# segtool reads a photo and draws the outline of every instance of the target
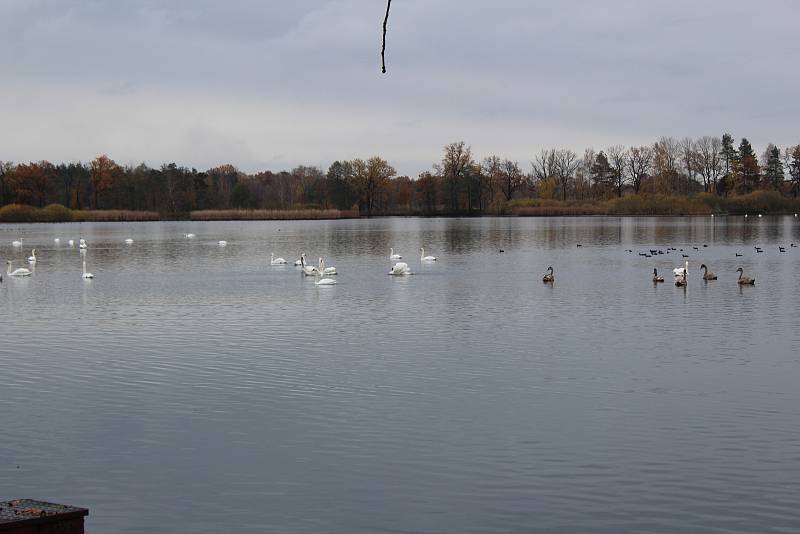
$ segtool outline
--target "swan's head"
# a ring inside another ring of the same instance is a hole
[[[705,264],[701,264],[700,268],[701,270],[706,269],[707,271],[707,266]]]
[[[739,267],[736,272],[744,274],[743,273],[743,268]]]
[[[653,271],[654,275],[657,275],[657,268],[654,268]]]
[[[552,273],[553,271],[553,267],[551,266],[549,266],[547,270]]]

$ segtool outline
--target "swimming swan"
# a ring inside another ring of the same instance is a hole
[[[271,265],[283,265],[287,264],[287,261],[283,258],[282,257],[274,258],[274,253],[271,253],[271,259],[270,261]]]
[[[688,283],[687,279],[688,275],[688,262],[687,260],[683,269],[677,268],[672,271],[676,273],[675,285],[678,287],[686,287]]]
[[[127,244],[133,244],[134,242],[135,241],[131,238],[128,238],[123,241]]]
[[[324,267],[324,262],[320,256],[318,263],[318,268],[322,275],[338,275],[337,271],[335,267]]]
[[[655,283],[659,283],[664,282],[664,278],[658,275],[657,268],[653,268],[653,282]]]
[[[324,261],[320,260],[320,266],[319,273],[320,279],[314,282],[316,286],[322,286],[333,285],[338,284],[336,280],[329,278],[324,278],[323,272],[325,271]]]
[[[218,241],[218,245],[222,247],[226,246],[227,245],[227,241],[223,240],[219,240],[221,241]]]
[[[93,274],[86,271],[86,263],[85,256],[82,263],[82,278],[85,279],[92,279],[94,278]]]
[[[315,276],[319,273],[319,269],[313,266],[309,266],[305,264],[305,256],[304,253],[301,257],[301,268],[303,276]]]
[[[80,238],[79,241],[79,248],[82,249],[87,249],[88,247],[87,243],[86,242],[83,238]]]
[[[542,281],[545,283],[550,283],[554,282],[553,266],[549,266],[546,273],[543,277]]]
[[[424,248],[420,248],[421,256],[421,261],[424,262],[433,262],[437,261],[437,258],[433,256],[425,256],[424,249]]]
[[[21,247],[22,245],[22,238],[20,238],[20,239],[12,241],[12,246],[15,247]]]
[[[29,264],[34,264],[37,262],[36,253],[35,255],[36,249],[32,249],[31,255],[27,260]]]
[[[29,269],[25,268],[19,268],[13,271],[11,269],[12,263],[11,261],[7,261],[8,268],[6,273],[10,276],[22,277],[29,276],[33,273]]]
[[[707,281],[712,280],[717,280],[717,276],[715,273],[708,271],[707,265],[703,264],[702,264],[700,269],[704,271],[703,276],[703,280]]]
[[[412,274],[410,269],[407,263],[402,262],[398,262],[392,266],[391,271],[387,274],[394,275],[408,275]]]
[[[739,272],[738,284],[743,285],[754,285],[755,281],[755,279],[754,278],[744,277],[743,274],[743,270],[741,267],[737,269],[738,274]]]
[[[394,253],[393,248],[390,248],[390,260],[398,260],[402,259],[402,256]]]

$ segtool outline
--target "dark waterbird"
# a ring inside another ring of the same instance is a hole
[[[738,283],[740,285],[754,285],[755,281],[755,278],[744,277],[743,274],[743,270],[741,267],[736,270],[739,274]]]
[[[689,256],[686,254],[682,254],[683,259],[684,258],[688,258]]]
[[[703,270],[703,280],[707,281],[712,280],[717,280],[717,276],[715,273],[708,271],[707,265],[703,264],[701,266],[701,270]]]
[[[552,283],[554,280],[553,267],[552,266],[548,267],[547,272],[543,277],[543,282],[548,283]]]
[[[735,252],[735,256],[738,257],[742,257],[743,255],[737,252],[736,254]]]
[[[664,278],[658,275],[657,268],[654,268],[653,271],[653,279],[652,279],[654,283],[659,283],[664,282]]]

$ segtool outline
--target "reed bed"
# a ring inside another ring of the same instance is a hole
[[[603,201],[568,201],[542,200],[538,199],[513,201],[506,206],[507,212],[517,216],[574,216],[597,215],[624,216],[683,216],[719,214],[727,214],[736,215],[750,213],[777,214],[788,214],[800,212],[800,200],[784,196],[775,191],[758,191],[745,195],[722,197],[707,193],[703,193],[691,196],[642,195],[631,195]]]
[[[74,221],[79,222],[127,222],[156,221],[160,220],[160,216],[157,212],[147,211],[113,210],[92,210],[90,211],[73,211]]]
[[[300,209],[296,210],[210,210],[192,211],[189,218],[194,221],[248,220],[313,220],[359,218],[359,212],[354,210],[319,209]]]
[[[86,222],[149,221],[160,220],[159,214],[155,212],[143,211],[115,210],[71,210],[60,204],[52,204],[42,208],[18,204],[11,204],[0,208],[0,222],[32,223],[39,222]]]

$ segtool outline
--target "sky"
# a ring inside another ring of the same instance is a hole
[[[381,27],[386,6],[385,0],[0,0],[0,161],[87,161],[104,152],[121,164],[175,162],[200,169],[231,162],[245,172],[288,170],[299,164],[327,167],[334,160],[381,155],[401,173],[415,177],[440,159],[444,144],[464,140],[478,159],[490,154],[519,161],[525,169],[542,148],[600,149],[615,144],[649,144],[661,136],[696,137],[730,132],[735,138],[748,137],[755,146],[800,144],[800,37],[800,3],[795,0],[559,0],[393,0],[387,36],[387,75],[380,72]]]

